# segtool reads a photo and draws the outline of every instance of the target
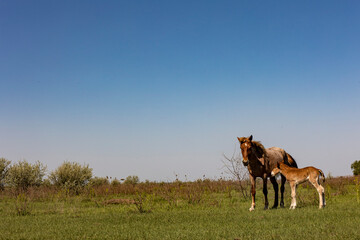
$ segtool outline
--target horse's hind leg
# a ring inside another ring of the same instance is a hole
[[[275,194],[274,204],[272,208],[277,208],[278,206],[278,184],[275,177],[270,177],[270,180],[273,186]]]
[[[281,185],[280,190],[281,194],[280,207],[284,207],[284,196],[285,184],[286,180],[285,175],[284,177],[281,173]]]

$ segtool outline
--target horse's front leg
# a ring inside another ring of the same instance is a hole
[[[275,194],[274,205],[271,207],[274,209],[278,207],[278,184],[275,177],[270,177],[270,180],[273,186]]]
[[[255,203],[256,187],[256,177],[255,177],[251,175],[250,174],[251,187],[251,191],[252,201],[251,208],[250,206],[249,211],[254,211],[255,209]]]
[[[267,179],[266,174],[263,178],[263,192],[265,200],[265,205],[264,210],[268,209],[268,204],[269,206],[268,200],[267,193],[268,195],[267,184]]]

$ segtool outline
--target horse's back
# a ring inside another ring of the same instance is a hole
[[[266,148],[266,152],[269,160],[270,165],[275,164],[274,167],[275,167],[278,162],[284,162],[288,165],[292,167],[298,168],[297,164],[293,157],[283,149],[278,147],[272,147],[267,149]]]
[[[286,156],[286,152],[282,149],[278,147],[271,147],[266,149],[266,152],[268,163],[270,173],[277,165],[277,163],[282,162],[285,158]]]
[[[271,147],[266,149],[266,153],[269,160],[270,161],[277,163],[278,162],[283,161],[285,156],[286,156],[286,152],[282,149],[278,147]]]

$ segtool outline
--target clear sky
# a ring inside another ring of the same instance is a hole
[[[133,1],[53,1],[49,0],[23,1],[0,1],[0,155],[14,162],[24,159],[34,163],[37,159],[47,165],[50,172],[66,160],[89,164],[95,175],[123,178],[129,175],[138,175],[141,180],[172,181],[177,173],[181,179],[190,179],[219,177],[222,172],[222,154],[231,155],[239,147],[236,137],[253,135],[255,140],[259,140],[267,147],[276,146],[284,148],[296,159],[300,167],[314,165],[335,176],[351,174],[350,163],[360,159],[360,1],[354,1],[175,1],[171,0]]]

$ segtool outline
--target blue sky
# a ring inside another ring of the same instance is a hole
[[[333,175],[351,175],[351,162],[359,159],[360,111],[360,3],[356,1],[0,1],[0,156],[15,162],[22,159],[32,162],[38,160],[46,164],[50,172],[66,160],[90,164],[96,176],[111,176],[119,178],[137,174],[141,180],[173,180],[176,173],[182,178],[220,177],[222,171],[222,154],[232,155],[235,148],[239,148],[236,137],[254,134],[254,139],[262,141],[265,147],[277,146],[285,149],[296,159],[300,167],[314,165]]]

